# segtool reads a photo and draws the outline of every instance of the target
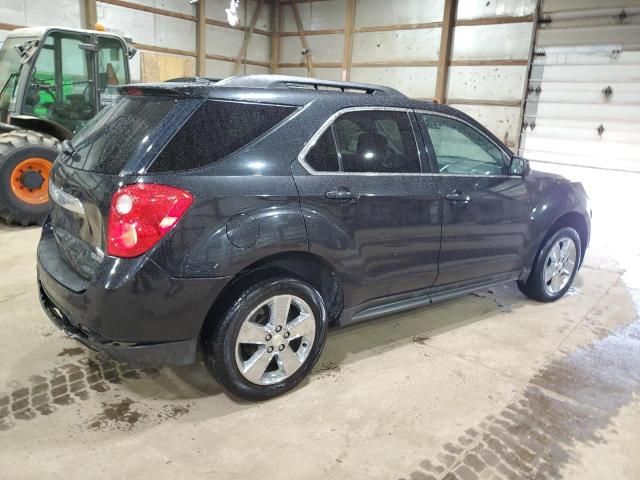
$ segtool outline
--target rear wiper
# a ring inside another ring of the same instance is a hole
[[[78,156],[78,152],[77,151],[70,141],[67,139],[62,142],[62,152],[64,156],[70,157],[72,161],[76,161]]]

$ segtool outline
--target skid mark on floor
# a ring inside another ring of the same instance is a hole
[[[43,375],[34,375],[29,380],[29,386],[18,386],[9,392],[0,393],[0,432],[11,429],[19,422],[32,420],[38,417],[52,414],[59,408],[89,399],[91,395],[103,393],[109,391],[113,385],[121,383],[125,379],[137,379],[154,374],[155,370],[142,370],[132,369],[126,365],[109,360],[103,360],[96,358],[83,357],[54,368]],[[75,356],[86,352],[80,348],[71,348],[62,350],[58,356]]]
[[[477,426],[466,430],[456,441],[446,444],[434,459],[424,459],[408,478],[414,480],[471,480],[482,478],[514,479],[527,478],[558,478],[564,465],[575,460],[575,445],[592,445],[605,442],[603,434],[612,418],[640,392],[640,319],[613,332],[607,331],[605,337],[553,361],[537,372],[520,396],[496,416],[488,416]]]

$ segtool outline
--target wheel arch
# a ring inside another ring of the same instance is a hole
[[[584,216],[578,212],[573,211],[564,214],[557,219],[549,228],[546,233],[542,242],[542,245],[552,235],[560,229],[566,227],[570,227],[576,230],[580,239],[581,247],[581,251],[580,266],[584,259],[586,251],[590,238],[590,231],[589,226]]]
[[[238,272],[228,283],[213,303],[202,327],[202,331],[215,325],[218,316],[240,293],[248,285],[271,275],[286,274],[296,277],[308,283],[318,290],[325,303],[329,322],[334,322],[339,318],[343,307],[343,288],[335,268],[326,260],[310,252],[300,251],[291,251],[274,254],[251,263]]]

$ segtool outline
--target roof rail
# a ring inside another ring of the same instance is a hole
[[[346,93],[360,93],[373,95],[404,96],[402,93],[390,87],[368,84],[353,82],[324,80],[322,79],[292,76],[260,74],[256,75],[240,75],[227,78],[217,83],[216,86],[251,88],[294,88],[309,89],[321,91],[338,91]]]

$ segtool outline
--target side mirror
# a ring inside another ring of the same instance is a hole
[[[531,171],[529,163],[526,159],[516,156],[512,157],[509,169],[509,174],[511,175],[524,177],[528,175]]]

